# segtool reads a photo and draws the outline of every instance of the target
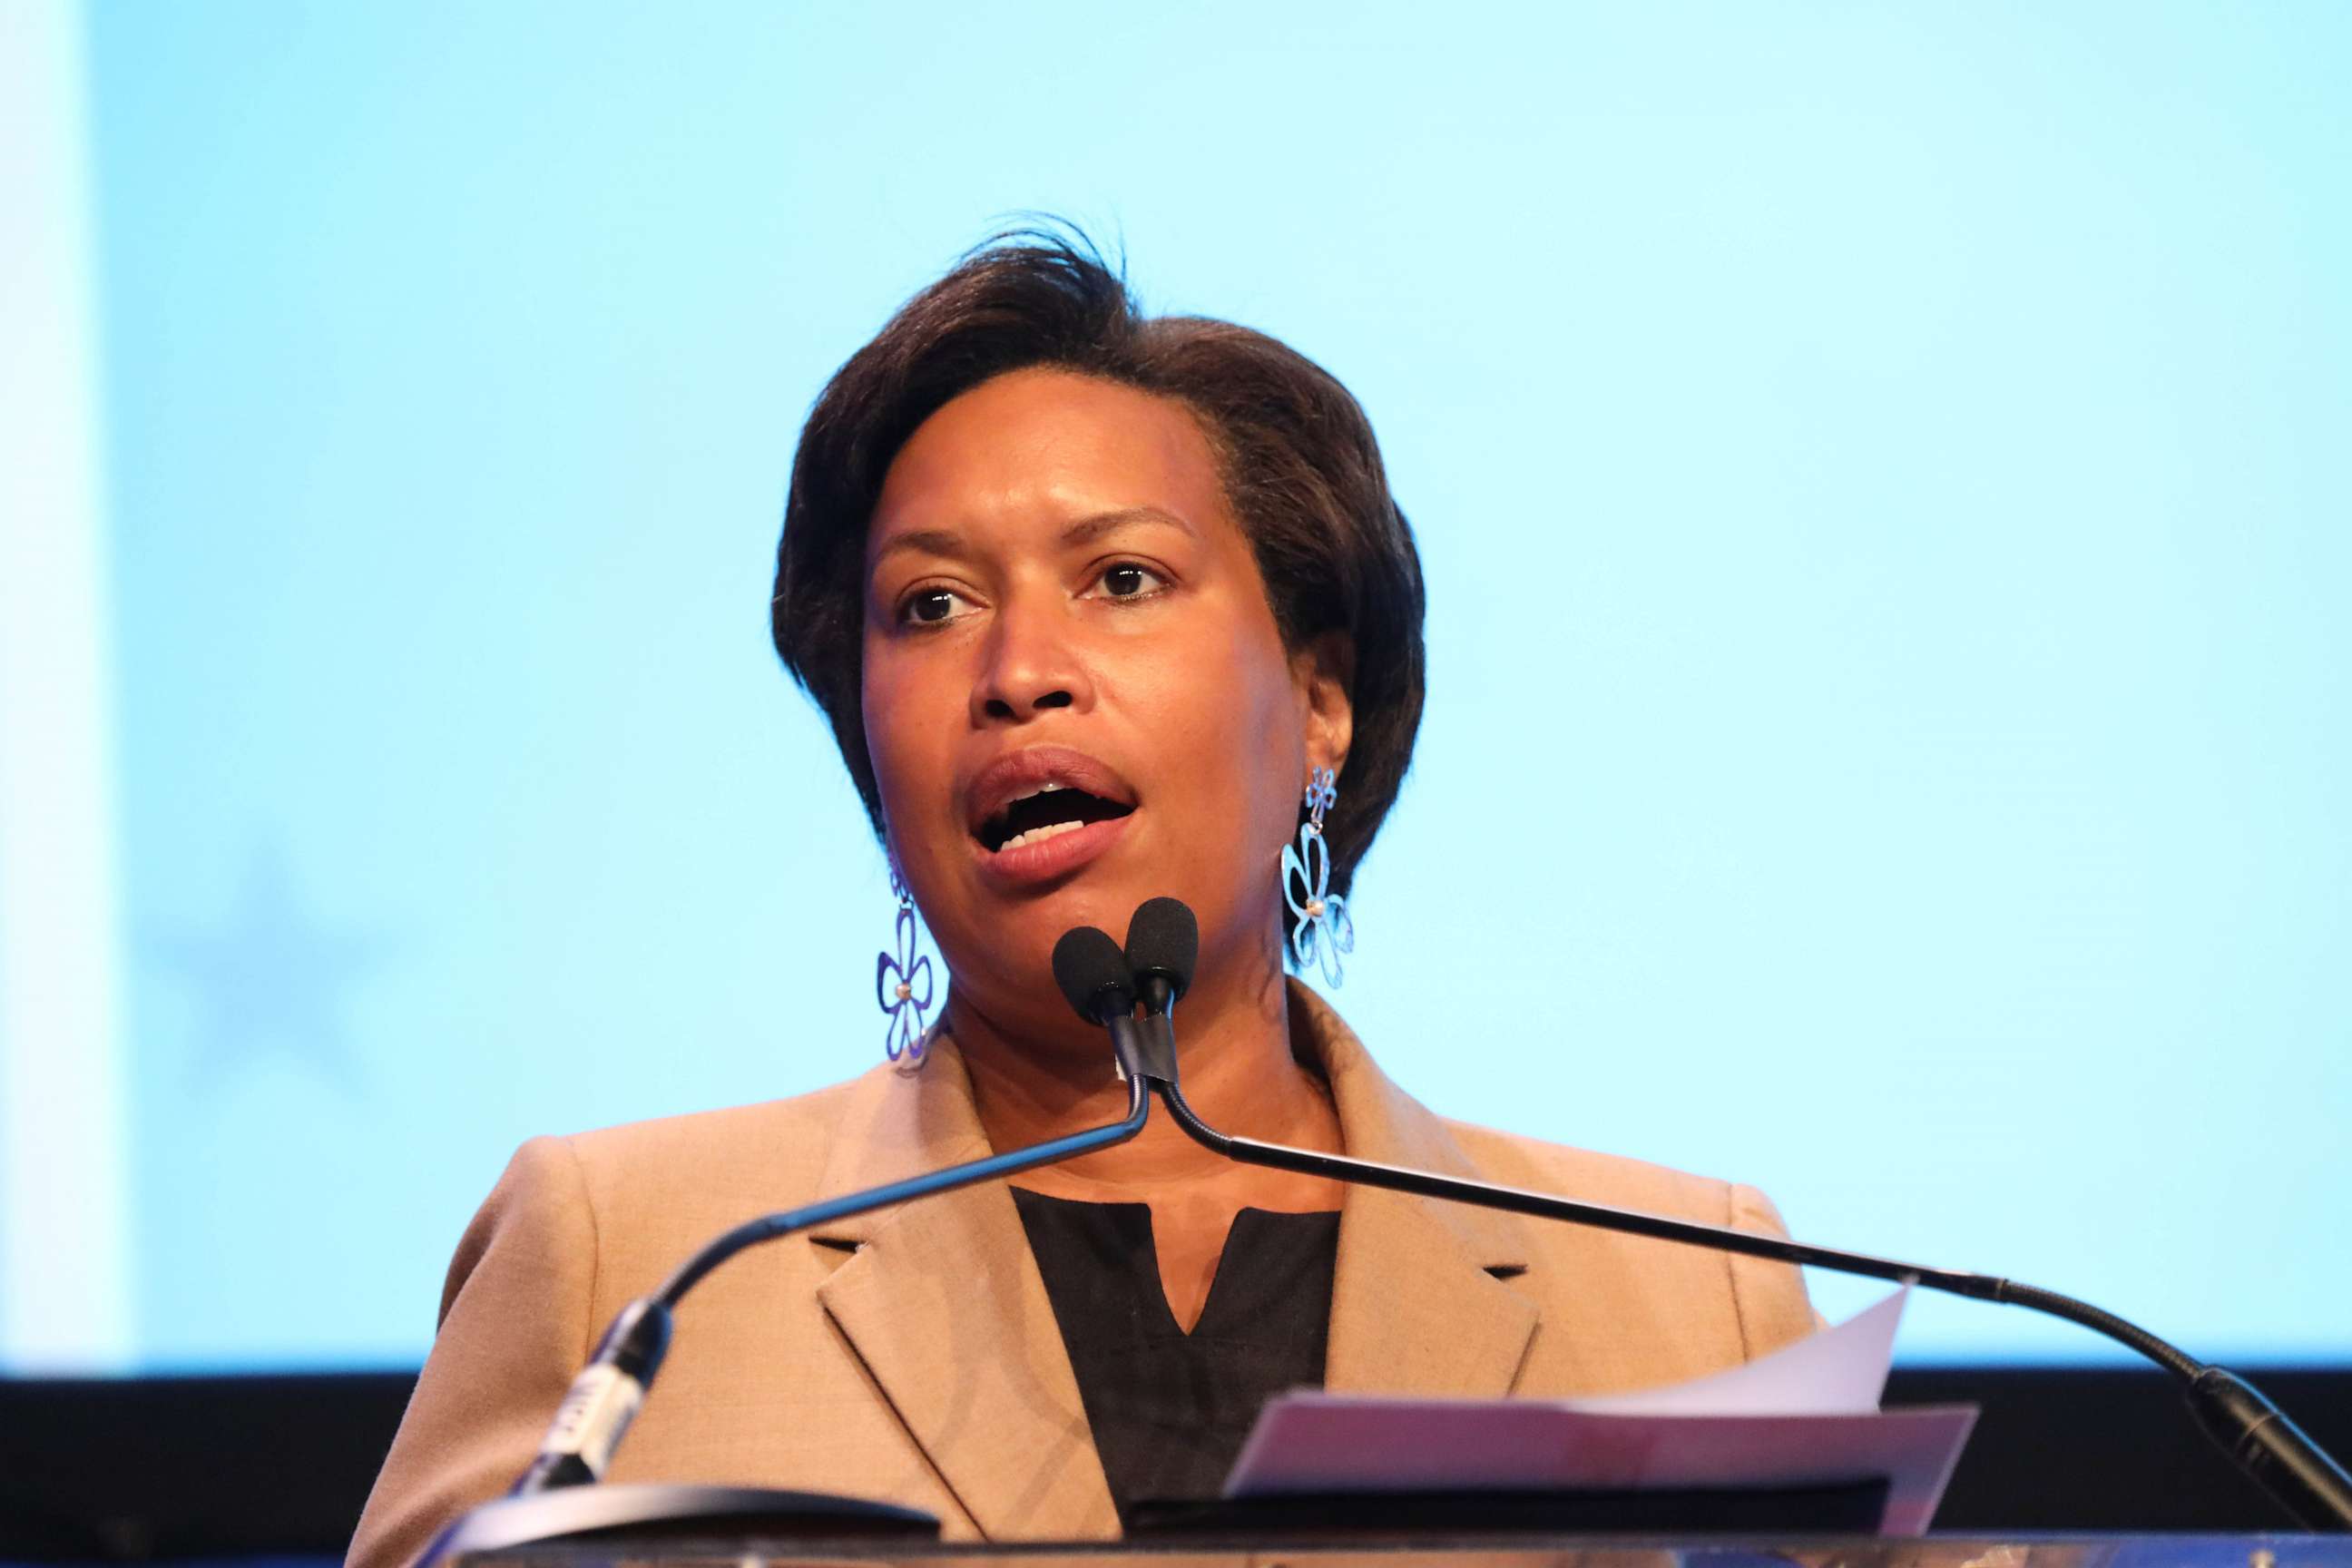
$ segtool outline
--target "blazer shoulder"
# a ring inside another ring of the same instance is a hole
[[[627,1122],[570,1134],[564,1140],[592,1182],[602,1173],[671,1169],[707,1180],[758,1173],[769,1182],[803,1168],[814,1184],[845,1106],[864,1080],[851,1079],[807,1093],[765,1101]]]
[[[1613,1206],[1642,1209],[1703,1223],[1743,1225],[1769,1215],[1769,1205],[1751,1188],[1624,1156],[1603,1153],[1439,1116],[1381,1073],[1361,1041],[1325,999],[1294,979],[1287,995],[1312,1054],[1321,1060],[1350,1138],[1369,1132],[1367,1153],[1375,1158],[1471,1172],[1487,1180]]]
[[[566,1150],[576,1175],[572,1188],[596,1257],[592,1310],[607,1313],[630,1296],[649,1289],[698,1245],[758,1215],[797,1207],[816,1196],[847,1120],[845,1113],[862,1080],[855,1080],[786,1099],[614,1125],[542,1142]]]
[[[1705,1223],[1728,1224],[1746,1190],[1736,1184],[1631,1157],[1597,1152],[1448,1119],[1445,1125],[1470,1160],[1489,1179],[1615,1206],[1642,1209]]]
[[[1592,1202],[1740,1230],[1786,1237],[1789,1231],[1773,1203],[1755,1186],[1703,1176],[1630,1157],[1601,1153],[1457,1121],[1447,1126],[1473,1163],[1489,1179]],[[1823,1325],[1810,1305],[1801,1272],[1789,1265],[1725,1252],[1707,1259],[1700,1249],[1668,1247],[1657,1259],[1672,1258],[1685,1271],[1717,1273],[1727,1287],[1742,1357],[1751,1358],[1790,1342]]]
[[[857,1079],[798,1097],[529,1140],[520,1145],[462,1237],[446,1275],[436,1340],[348,1555],[351,1568],[393,1568],[414,1560],[443,1522],[503,1487],[524,1465],[602,1328],[623,1302],[651,1289],[701,1243],[752,1215],[804,1203],[816,1188]]]

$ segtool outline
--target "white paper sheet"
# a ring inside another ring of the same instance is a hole
[[[1882,1530],[1901,1536],[1925,1531],[1975,1418],[1972,1406],[1877,1412],[1906,1291],[1899,1291],[1845,1322],[1732,1371],[1660,1389],[1578,1401],[1411,1399],[1296,1393],[1268,1403],[1224,1487],[1228,1499],[1305,1492],[1664,1489],[1829,1484],[1885,1475],[1891,1484]]]
[[[1775,1352],[1721,1373],[1654,1389],[1562,1402],[1570,1407],[1590,1414],[1722,1415],[1852,1415],[1877,1411],[1889,1370],[1895,1336],[1910,1289],[1906,1285],[1837,1326],[1812,1333]]]

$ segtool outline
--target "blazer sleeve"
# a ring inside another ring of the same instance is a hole
[[[595,1219],[576,1155],[566,1139],[539,1138],[523,1144],[464,1234],[446,1276],[436,1342],[350,1546],[347,1568],[398,1568],[415,1561],[442,1528],[467,1508],[502,1493],[526,1466],[589,1349],[590,1309],[597,1263]]]
[[[1745,1358],[1752,1360],[1814,1331],[1822,1321],[1811,1306],[1801,1270],[1792,1265],[1726,1253]],[[1761,1191],[1748,1185],[1731,1186],[1728,1225],[1734,1228],[1786,1237],[1790,1234],[1776,1207]]]

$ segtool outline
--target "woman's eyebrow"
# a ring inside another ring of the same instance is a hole
[[[1065,528],[1060,542],[1066,545],[1084,544],[1128,526],[1156,523],[1175,528],[1188,534],[1195,534],[1196,531],[1181,518],[1158,508],[1147,505],[1123,509],[1097,514],[1076,521]]]
[[[1126,527],[1154,524],[1169,526],[1197,538],[1197,531],[1179,516],[1156,507],[1146,505],[1116,510],[1082,518],[1064,526],[1057,542],[1065,547],[1087,544]],[[877,547],[874,557],[876,566],[897,553],[914,552],[957,560],[968,559],[973,552],[963,535],[952,530],[927,529],[894,533]]]
[[[877,565],[895,553],[913,552],[959,559],[967,558],[970,552],[961,535],[948,530],[919,530],[893,534],[877,548],[873,564]]]

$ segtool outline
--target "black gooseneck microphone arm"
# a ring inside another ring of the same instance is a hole
[[[1155,1087],[1172,1119],[1194,1140],[1236,1161],[1417,1194],[1917,1286],[1979,1300],[2026,1307],[2085,1326],[2137,1352],[2180,1379],[2192,1412],[2209,1436],[2295,1519],[2311,1529],[2352,1530],[2352,1477],[2252,1384],[2225,1369],[2204,1363],[2131,1322],[2080,1300],[2009,1279],[1946,1269],[1587,1203],[1531,1191],[1273,1144],[1223,1133],[1200,1120],[1171,1075],[1154,1079]]]
[[[753,1219],[719,1236],[691,1255],[653,1294],[631,1302],[617,1314],[589,1363],[575,1377],[536,1455],[508,1494],[519,1497],[599,1480],[659,1370],[670,1336],[675,1308],[711,1271],[750,1247],[840,1219],[1045,1166],[1127,1142],[1140,1133],[1149,1114],[1148,1085],[1156,1079],[1139,1059],[1132,984],[1117,944],[1105,933],[1092,931],[1066,964],[1064,951],[1079,933],[1068,933],[1055,953],[1055,974],[1075,1002],[1083,994],[1081,1013],[1109,1028],[1129,1095],[1123,1118],[1101,1127]]]
[[[2352,1530],[2352,1476],[2247,1381],[2221,1368],[2201,1363],[2150,1332],[2083,1300],[2007,1279],[1934,1268],[1496,1184],[1232,1136],[1209,1126],[1187,1104],[1177,1080],[1171,1012],[1191,975],[1198,935],[1189,910],[1173,900],[1154,900],[1138,911],[1126,954],[1139,981],[1150,1048],[1142,1067],[1174,1121],[1198,1142],[1239,1162],[1648,1237],[1908,1284],[1982,1300],[2022,1306],[2085,1326],[2136,1351],[2181,1379],[2191,1411],[2210,1437],[2296,1520],[2311,1529]]]

